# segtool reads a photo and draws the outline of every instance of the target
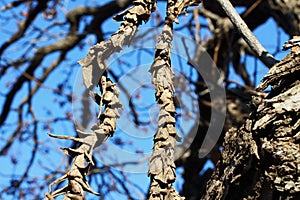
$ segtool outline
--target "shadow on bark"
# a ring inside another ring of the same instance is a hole
[[[261,84],[257,87],[258,95],[253,97],[251,104],[252,112],[242,127],[238,129],[232,128],[226,134],[224,141],[221,157],[211,178],[207,186],[206,193],[201,199],[262,199],[266,200],[271,199],[300,199],[300,147],[299,143],[300,139],[300,82],[299,78],[300,66],[300,37],[295,37],[284,44],[283,50],[291,49],[291,53],[286,56],[282,61],[274,65],[263,79]],[[271,86],[271,90],[268,94],[262,91]]]

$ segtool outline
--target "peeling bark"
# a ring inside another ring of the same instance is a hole
[[[272,67],[262,81],[262,84],[258,86],[257,90],[261,92],[268,86],[272,87],[271,91],[267,96],[261,95],[253,101],[252,112],[244,125],[238,129],[230,129],[226,134],[221,157],[211,178],[207,186],[206,193],[201,199],[281,199],[295,199],[300,198],[300,148],[299,144],[300,126],[300,94],[300,79],[299,81],[300,64],[299,37],[295,37],[284,45],[284,49],[292,48],[291,53],[285,57],[282,61]]]

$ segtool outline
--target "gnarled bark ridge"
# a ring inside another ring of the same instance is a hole
[[[299,143],[300,139],[300,82],[299,78],[300,72],[300,37],[296,37],[285,43],[284,49],[291,49],[291,53],[286,56],[282,61],[274,65],[263,79],[261,84],[257,87],[258,92],[258,96],[251,101],[252,112],[249,118],[241,128],[237,129],[230,129],[226,134],[221,157],[211,178],[207,185],[206,192],[202,199],[300,199],[300,147]],[[271,90],[268,94],[261,92],[271,85]]]

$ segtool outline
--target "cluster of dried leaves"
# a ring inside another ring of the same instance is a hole
[[[174,73],[171,67],[170,54],[171,56],[172,26],[173,21],[170,21],[165,24],[156,47],[155,58],[154,62],[151,67],[150,71],[152,74],[152,81],[155,85],[156,89],[155,96],[160,108],[158,123],[158,129],[155,135],[153,152],[150,159],[150,165],[148,173],[151,179],[151,184],[148,199],[154,200],[165,199],[182,199],[177,193],[172,186],[172,184],[175,180],[175,175],[174,152],[176,141],[177,132],[175,126],[176,121],[174,116],[176,112],[174,102],[174,90],[173,79]],[[168,6],[175,6],[169,3]]]
[[[66,174],[52,182],[49,186],[49,193],[46,194],[46,199],[54,199],[54,197],[61,195],[65,195],[64,199],[84,199],[84,191],[99,195],[99,193],[93,191],[86,180],[86,176],[90,166],[94,164],[92,159],[93,149],[102,144],[108,137],[113,135],[116,129],[116,120],[119,116],[119,110],[122,106],[118,98],[119,91],[115,85],[107,76],[106,71],[107,67],[105,62],[110,55],[121,50],[123,45],[129,45],[132,38],[135,34],[139,25],[144,21],[148,21],[151,11],[155,10],[155,4],[153,1],[141,0],[135,0],[133,6],[115,17],[117,21],[123,21],[116,33],[112,35],[110,39],[97,44],[95,46],[91,47],[86,57],[78,62],[82,66],[82,70],[84,83],[90,95],[99,106],[99,111],[98,116],[99,122],[92,127],[92,133],[86,133],[81,130],[77,130],[80,134],[80,138],[77,138],[69,136],[59,136],[51,134],[49,135],[54,138],[71,140],[82,144],[77,149],[67,148],[62,148],[63,151],[69,156],[73,158],[73,162],[71,168]],[[62,188],[57,189],[56,191],[52,192],[52,186],[68,179],[68,184]],[[101,95],[93,91],[94,88],[99,86]]]
[[[45,195],[48,199],[52,199],[57,196],[61,195],[65,195],[65,199],[84,199],[84,191],[86,191],[97,195],[101,195],[93,191],[86,180],[86,176],[91,165],[94,165],[92,158],[93,149],[102,144],[108,137],[113,135],[116,129],[116,120],[120,115],[118,109],[120,109],[122,106],[118,98],[119,91],[112,81],[108,78],[105,72],[101,77],[100,83],[99,84],[102,95],[97,97],[101,98],[98,103],[101,109],[98,116],[99,122],[92,127],[92,133],[86,133],[80,130],[76,130],[80,133],[80,138],[77,138],[69,136],[59,136],[50,134],[50,136],[55,138],[72,140],[81,144],[77,149],[67,148],[62,148],[63,152],[74,159],[70,170],[65,174],[61,177],[53,181],[49,186],[49,193]],[[57,191],[52,192],[52,186],[66,180],[68,180],[68,184],[62,188],[55,190]],[[104,113],[101,112],[104,106]]]
[[[300,164],[299,145],[299,111],[297,107],[300,91],[298,76],[300,71],[299,48],[299,37],[285,43],[284,49],[292,48],[292,53],[279,63],[273,66],[264,78],[262,84],[256,88],[260,91],[271,85],[273,90],[266,96],[261,94],[253,103],[254,110],[244,125],[239,129],[232,128],[226,134],[222,156],[212,177],[207,187],[206,194],[202,199],[219,199],[228,195],[233,198],[238,185],[244,184],[249,175],[254,177],[249,185],[250,191],[243,196],[248,199],[255,199],[275,194],[262,193],[267,186],[262,183],[266,181],[283,197],[295,197],[300,191],[299,168]],[[71,140],[81,144],[77,149],[67,148],[61,148],[67,155],[73,158],[73,162],[71,168],[66,174],[52,182],[49,186],[49,193],[45,194],[48,200],[60,195],[65,195],[65,199],[84,199],[84,190],[100,196],[98,192],[93,191],[86,180],[86,176],[90,166],[94,164],[92,158],[94,148],[100,145],[110,136],[114,134],[116,127],[116,120],[119,116],[119,110],[122,106],[118,98],[119,91],[111,80],[107,77],[105,60],[114,53],[120,51],[124,45],[129,45],[136,32],[138,27],[144,21],[149,21],[150,13],[155,10],[155,2],[148,0],[135,0],[133,6],[118,15],[113,19],[122,23],[116,33],[112,35],[110,39],[97,44],[91,48],[86,57],[78,62],[82,65],[84,83],[94,101],[99,105],[98,123],[93,126],[91,134],[78,129],[80,137],[49,135],[54,138]],[[176,141],[179,137],[175,128],[175,118],[176,110],[174,100],[173,72],[170,61],[173,23],[178,23],[177,17],[184,8],[193,5],[198,5],[200,1],[184,1],[168,0],[167,9],[164,27],[156,46],[155,58],[150,70],[152,74],[152,80],[156,88],[155,96],[160,107],[158,129],[155,135],[153,152],[150,161],[149,174],[151,181],[148,198],[153,200],[166,199],[184,199],[175,190],[172,185],[176,178],[175,173],[174,152]],[[68,180],[67,185],[52,192],[52,186]],[[92,90],[99,86],[101,95]]]
[[[253,110],[249,118],[243,126],[238,129],[230,129],[226,134],[221,157],[211,178],[206,189],[206,195],[201,199],[219,199],[229,197],[234,200],[243,197],[247,199],[278,199],[294,199],[300,197],[300,148],[299,144],[300,126],[300,114],[299,110],[300,96],[300,82],[299,78],[300,68],[300,37],[293,37],[295,38],[285,43],[284,49],[291,49],[291,53],[285,57],[282,61],[274,65],[263,79],[261,84],[256,88],[260,92],[271,85],[271,91],[267,96],[263,95],[259,96],[260,101],[255,100]],[[245,193],[241,194],[240,187],[248,188]]]
[[[151,181],[148,197],[149,200],[179,200],[184,199],[175,190],[172,185],[176,178],[174,158],[174,152],[176,143],[176,139],[179,139],[175,126],[176,121],[175,117],[176,111],[174,99],[174,86],[173,81],[174,73],[171,64],[171,51],[173,36],[173,22],[178,23],[177,17],[183,9],[191,5],[196,5],[200,3],[200,1],[183,1],[169,0],[167,4],[165,23],[156,46],[155,56],[154,61],[150,69],[152,76],[152,81],[156,89],[155,94],[156,100],[160,108],[158,119],[158,128],[154,138],[154,143],[153,152],[150,158],[149,169],[148,173],[150,177]]]
[[[123,45],[129,45],[131,40],[135,34],[139,25],[144,21],[148,21],[151,12],[155,10],[155,5],[154,1],[144,0],[135,0],[133,6],[113,18],[117,21],[123,21],[116,33],[112,35],[110,39],[97,44],[90,49],[86,57],[79,61],[83,69],[83,77],[85,85],[89,92],[89,94],[100,107],[98,118],[100,122],[92,127],[93,132],[89,134],[78,130],[82,135],[81,139],[68,136],[57,136],[50,134],[51,137],[62,139],[67,139],[82,143],[80,147],[76,149],[66,148],[63,149],[65,153],[74,159],[71,169],[68,173],[51,183],[49,187],[50,193],[45,195],[49,199],[64,193],[66,199],[71,198],[84,199],[84,190],[99,195],[92,190],[86,181],[85,177],[90,165],[93,165],[92,156],[93,149],[98,146],[110,136],[112,136],[116,128],[116,120],[119,116],[118,110],[121,106],[117,96],[119,91],[107,76],[105,60],[112,54],[121,50]],[[172,36],[173,22],[178,23],[177,17],[181,12],[185,8],[192,5],[198,5],[201,1],[173,1],[169,0],[167,7],[167,14],[164,27],[160,39],[157,44],[154,62],[150,70],[153,77],[153,82],[156,87],[156,98],[160,108],[158,131],[155,135],[153,153],[150,160],[149,174],[151,178],[151,187],[149,191],[149,199],[182,199],[171,185],[175,180],[174,148],[176,143],[177,133],[175,126],[175,114],[173,78],[174,74],[171,67],[170,55]],[[65,180],[69,180],[68,185],[51,193],[51,187],[56,184]],[[95,86],[99,86],[101,91],[102,96],[92,91]],[[103,115],[102,113],[103,105],[105,108]]]
[[[299,77],[299,49],[299,39],[296,38],[285,44],[285,48],[292,48],[292,54],[271,69],[260,87],[260,91],[270,85],[274,85],[271,93],[264,99],[264,95],[253,98],[252,106],[255,110],[241,129],[232,129],[226,134],[224,150],[216,172],[209,184],[206,196],[231,199],[252,198],[271,199],[275,196],[279,198],[296,198],[299,193],[299,100]],[[37,127],[41,120],[36,118],[31,100],[50,74],[58,68],[67,57],[68,52],[80,44],[88,34],[95,35],[99,41],[103,39],[101,24],[112,15],[130,4],[130,0],[113,1],[106,5],[97,7],[82,6],[72,9],[65,16],[67,32],[48,45],[44,45],[39,36],[50,38],[55,36],[48,37],[51,27],[63,28],[64,26],[56,21],[45,29],[34,25],[40,14],[47,20],[55,19],[56,11],[54,7],[64,1],[39,0],[37,1],[14,1],[1,9],[4,10],[15,9],[25,3],[27,7],[22,7],[21,17],[13,10],[9,19],[17,19],[18,28],[8,40],[3,42],[0,49],[1,59],[1,75],[6,75],[10,69],[23,71],[13,80],[13,85],[6,94],[0,118],[0,126],[9,125],[8,116],[17,106],[18,123],[7,139],[7,143],[0,149],[0,155],[5,155],[20,135],[23,139],[24,126],[27,122],[24,117],[28,106],[30,109],[29,113],[34,119],[32,124],[34,145],[27,169],[19,180],[11,180],[7,187],[0,192],[5,195],[19,192],[21,198],[25,190],[21,186],[22,182],[29,181],[29,170],[40,147],[41,142],[38,138]],[[92,98],[100,105],[99,114],[99,123],[94,126],[92,133],[86,133],[79,129],[80,138],[50,135],[60,139],[68,139],[78,142],[80,146],[76,149],[66,148],[61,149],[73,159],[72,167],[66,174],[52,183],[47,198],[51,199],[61,194],[65,194],[65,199],[83,199],[83,191],[93,192],[87,183],[85,177],[89,167],[93,165],[92,154],[93,148],[99,145],[114,132],[120,104],[117,98],[118,90],[105,74],[105,59],[115,51],[120,51],[123,45],[128,45],[142,21],[147,21],[155,7],[154,1],[146,0],[136,0],[131,7],[115,17],[116,21],[123,21],[119,30],[108,40],[92,47],[86,58],[82,60],[84,81]],[[254,86],[242,60],[243,52],[249,55],[253,54],[248,45],[241,40],[239,34],[227,18],[227,16],[217,2],[227,3],[225,0],[203,0],[203,7],[194,11],[195,19],[185,25],[192,34],[194,27],[199,34],[205,27],[197,21],[198,15],[204,17],[209,21],[208,28],[212,35],[207,41],[201,41],[202,36],[195,34],[198,38],[222,71],[226,75],[231,61],[235,70],[243,79],[247,86]],[[174,115],[172,100],[168,95],[175,91],[171,89],[156,95],[165,116],[160,119],[168,119],[171,126],[161,120],[155,139],[157,150],[162,150],[163,142],[172,138],[171,146],[164,147],[165,152],[157,151],[153,155],[149,172],[153,180],[159,180],[151,193],[162,192],[162,198],[166,198],[166,193],[175,194],[171,185],[175,178],[173,158],[164,160],[160,154],[172,157],[175,132],[172,120]],[[230,2],[235,6],[246,8],[240,15],[252,31],[271,18],[290,36],[300,34],[300,23],[299,0],[282,1],[282,0],[249,1],[238,0]],[[206,125],[200,125],[197,137],[191,147],[191,154],[181,158],[179,165],[184,168],[184,184],[181,193],[189,199],[198,199],[204,193],[199,188],[204,186],[211,174],[199,175],[207,159],[215,163],[220,153],[216,150],[203,159],[198,158],[198,153]],[[234,93],[227,109],[231,115],[229,127],[240,125],[248,114],[248,107],[245,112],[241,109],[247,99],[244,93]],[[188,5],[197,5],[200,1],[168,1],[174,5],[169,7],[167,21],[178,23],[177,15]],[[210,118],[205,108],[212,109],[200,94],[198,98],[202,112],[200,120],[204,122]],[[41,77],[37,72],[44,65],[45,58],[54,52],[59,52],[58,56],[44,72]],[[20,97],[16,94],[28,83],[34,85],[16,107],[13,103]],[[165,72],[157,68],[153,71],[160,71],[160,81],[171,85],[172,69]],[[9,48],[9,47],[27,49],[24,55],[15,55],[10,59],[12,52]],[[69,183],[66,186],[53,192],[51,188],[54,184],[58,184],[65,180]],[[86,23],[80,32],[79,26],[86,16],[92,16],[91,22]],[[160,62],[166,58],[163,50],[156,62]],[[97,85],[100,89],[101,95],[91,91]],[[34,40],[30,37],[25,37],[31,33],[38,33]],[[30,183],[30,190],[40,187]],[[202,86],[196,85],[197,91],[202,90]],[[8,18],[0,17],[5,23]],[[164,34],[161,38],[171,38]],[[269,186],[273,187],[274,191],[269,191]],[[30,132],[29,127],[24,130]],[[17,163],[14,158],[12,163]],[[169,191],[163,189],[169,187]],[[163,77],[164,73],[169,75]]]

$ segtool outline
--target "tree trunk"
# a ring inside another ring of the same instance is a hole
[[[271,199],[300,199],[300,147],[299,143],[300,139],[300,82],[299,78],[300,72],[300,37],[293,37],[295,38],[285,43],[284,49],[291,49],[291,53],[286,56],[282,61],[272,67],[257,88],[258,93],[251,101],[252,112],[242,127],[238,129],[232,128],[226,134],[224,141],[221,157],[211,178],[208,183],[205,194],[201,199],[262,199],[266,200]],[[268,93],[261,92],[271,85],[271,91]]]

